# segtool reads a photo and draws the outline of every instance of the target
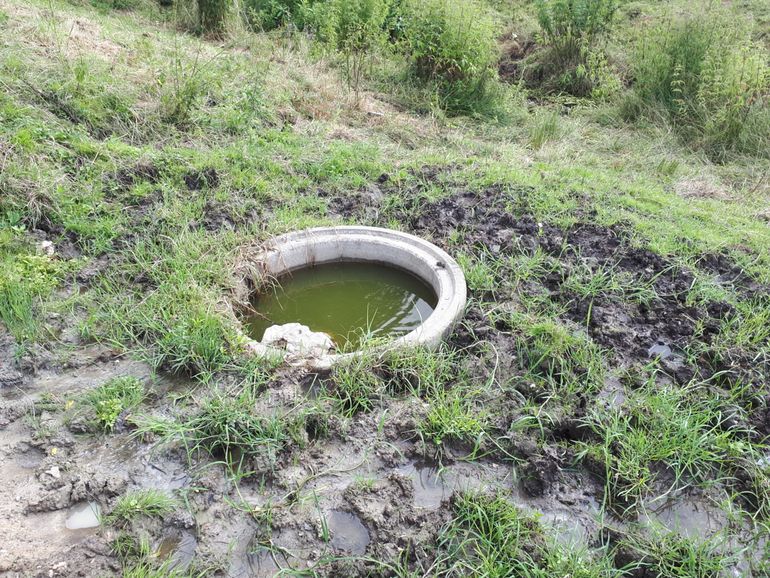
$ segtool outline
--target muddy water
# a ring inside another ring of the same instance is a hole
[[[327,517],[327,522],[331,537],[331,544],[336,550],[355,555],[363,555],[370,541],[369,532],[356,515],[347,512],[335,510],[330,512]]]
[[[357,348],[365,335],[376,337],[404,335],[419,326],[432,312],[436,304],[436,298],[431,289],[413,275],[397,269],[376,264],[347,262],[321,265],[300,270],[279,279],[276,287],[255,297],[252,304],[257,313],[246,319],[246,325],[253,339],[261,340],[266,329],[271,326],[295,322],[308,326],[312,330],[329,334],[339,348]]]
[[[81,530],[99,527],[100,523],[99,517],[101,513],[101,507],[96,502],[82,502],[71,507],[67,515],[65,526],[68,530]]]
[[[197,545],[197,541],[194,535],[188,532],[182,532],[165,536],[158,545],[156,551],[156,555],[159,560],[166,561],[170,561],[170,567],[176,569],[182,570],[187,568],[191,564],[196,552]]]
[[[443,501],[450,498],[454,491],[472,490],[481,488],[483,484],[482,480],[471,473],[457,467],[440,468],[435,464],[427,462],[415,461],[398,468],[396,472],[410,478],[413,482],[415,507],[431,510],[438,509]]]

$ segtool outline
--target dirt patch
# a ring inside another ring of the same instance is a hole
[[[112,183],[117,192],[125,192],[135,185],[142,182],[147,182],[153,184],[159,182],[162,176],[160,169],[150,162],[140,162],[133,166],[120,169],[106,179],[107,183]]]
[[[501,50],[501,57],[498,63],[498,73],[501,80],[511,83],[515,83],[521,80],[524,67],[529,56],[533,54],[537,49],[537,45],[533,39],[527,38],[518,38],[514,35],[510,35],[501,40],[500,46]]]
[[[674,192],[681,197],[685,198],[706,199],[711,199],[727,201],[735,200],[734,196],[722,186],[709,180],[701,178],[683,179],[677,182],[674,187]]]
[[[198,191],[205,188],[214,189],[219,185],[219,176],[215,168],[210,167],[199,171],[193,171],[186,173],[183,177],[184,182],[188,190],[193,191]]]

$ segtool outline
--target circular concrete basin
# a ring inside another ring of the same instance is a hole
[[[374,263],[403,270],[415,276],[431,288],[436,296],[436,305],[432,313],[416,329],[395,339],[382,349],[415,346],[436,347],[450,332],[463,313],[467,296],[464,276],[457,262],[444,251],[431,243],[410,234],[382,228],[358,226],[340,226],[307,229],[279,236],[267,242],[253,261],[265,279],[278,278],[297,270],[319,265],[340,262],[357,262]],[[356,352],[340,354],[334,353],[306,356],[294,354],[288,356],[286,351],[247,338],[247,347],[257,354],[293,357],[290,361],[305,363],[317,367],[328,367],[336,362],[360,354]]]

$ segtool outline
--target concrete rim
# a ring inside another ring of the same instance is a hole
[[[255,257],[254,263],[265,277],[279,277],[292,271],[314,265],[343,261],[371,262],[399,268],[416,276],[431,287],[436,295],[437,302],[433,312],[418,328],[386,345],[383,350],[414,346],[436,348],[451,331],[464,312],[467,296],[466,284],[462,270],[455,260],[444,251],[430,242],[410,234],[384,228],[360,226],[337,226],[306,229],[285,234],[269,240]],[[267,347],[244,334],[247,347],[257,354],[283,357],[286,361],[294,361],[320,368],[328,367],[340,361],[358,356],[360,352],[327,355],[322,358],[288,360],[284,351]]]

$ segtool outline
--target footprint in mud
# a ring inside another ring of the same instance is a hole
[[[456,491],[463,491],[476,489],[484,485],[484,474],[480,472],[473,473],[454,468],[445,468],[441,469],[429,463],[417,461],[399,467],[396,471],[412,480],[414,491],[414,503],[419,508],[430,510],[437,510],[443,501],[449,498]]]
[[[81,502],[70,508],[65,523],[66,530],[79,530],[95,528],[99,526],[100,522],[99,518],[101,513],[101,509],[98,503],[92,502]]]
[[[360,555],[364,553],[370,541],[369,532],[357,516],[347,512],[335,510],[328,513],[327,523],[331,536],[331,545],[337,550],[356,555]]]
[[[158,545],[156,551],[156,555],[159,560],[166,561],[170,561],[169,569],[184,570],[190,565],[195,555],[197,545],[197,541],[194,535],[188,532],[182,532],[165,536]]]
[[[273,555],[268,551],[264,551],[252,554],[249,554],[243,566],[245,572],[240,576],[248,576],[251,578],[265,578],[274,576],[280,571],[280,567],[274,562]]]
[[[647,355],[651,358],[655,358],[666,359],[672,356],[672,349],[662,340],[658,340],[655,344],[648,348]]]
[[[453,491],[446,486],[452,481],[446,479],[446,476],[442,476],[437,468],[426,465],[420,465],[416,463],[411,463],[398,469],[398,473],[402,474],[412,479],[414,490],[414,502],[417,507],[432,510],[439,508],[443,500],[450,496]]]

